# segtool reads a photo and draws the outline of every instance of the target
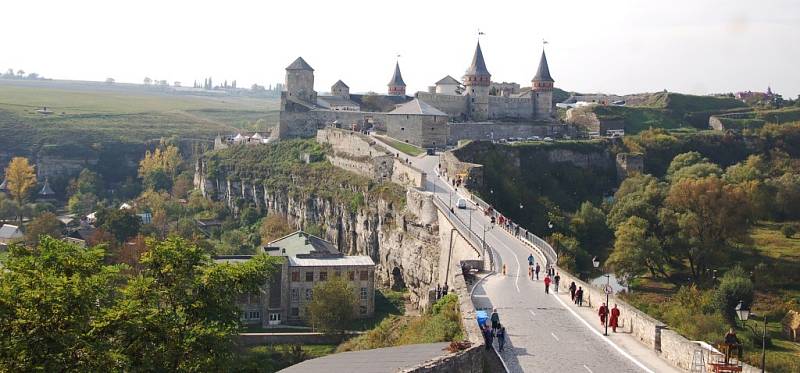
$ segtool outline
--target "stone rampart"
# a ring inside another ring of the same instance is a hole
[[[575,132],[572,127],[562,124],[550,122],[515,123],[511,122],[507,123],[481,122],[470,122],[466,123],[450,123],[449,128],[449,133],[448,144],[453,145],[457,144],[459,140],[496,140],[508,138],[528,138],[533,136],[546,137],[551,137],[565,135],[574,136]]]
[[[427,175],[426,173],[410,164],[404,162],[398,158],[394,158],[394,164],[391,170],[391,181],[407,187],[424,188],[425,186]]]
[[[480,188],[483,184],[483,165],[461,161],[454,155],[452,151],[448,151],[440,154],[440,170],[451,179],[456,179],[461,176],[464,184],[469,189],[475,190]]]
[[[343,336],[339,335],[333,335],[315,332],[281,333],[240,333],[238,336],[239,343],[244,346],[253,346],[273,344],[338,344],[347,339],[357,336],[362,333],[347,333]]]

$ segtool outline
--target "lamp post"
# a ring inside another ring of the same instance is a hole
[[[559,253],[557,246],[552,238],[552,233],[553,225],[551,221],[548,221],[547,228],[548,226],[548,236],[549,234],[551,244],[555,250],[556,256],[556,265],[558,265],[558,261]]]
[[[749,328],[755,336],[760,336],[762,340],[761,372],[764,373],[765,371],[765,343],[767,331],[767,316],[765,312],[764,317],[764,328],[762,333],[758,333],[752,326],[746,324],[746,321],[752,316],[757,316],[749,311],[751,310],[743,308],[743,302],[740,300],[736,307],[734,309],[738,317],[742,322],[743,327],[745,326]]]
[[[491,225],[483,227],[483,231],[482,250],[482,257],[485,258],[486,248],[487,247],[486,240],[486,232],[490,230],[494,227],[494,224],[491,224]]]
[[[605,330],[604,331],[604,336],[608,336],[608,323],[609,317],[608,312],[609,296],[611,291],[610,282],[610,274],[603,274],[607,279],[607,284],[604,290],[606,297],[606,313],[604,325]],[[595,256],[593,257],[592,262],[594,268],[599,268],[600,263]]]

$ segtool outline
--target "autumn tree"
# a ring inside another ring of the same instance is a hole
[[[158,190],[170,188],[177,174],[182,161],[178,148],[173,145],[166,145],[168,146],[156,148],[153,152],[147,151],[144,158],[140,162],[138,172],[139,176],[144,179],[148,187]]]
[[[716,176],[700,179],[687,178],[679,180],[670,187],[663,210],[660,214],[662,228],[677,240],[674,245],[689,265],[695,280],[705,271],[709,262],[732,240],[743,237],[749,228],[750,207],[746,193],[738,186],[726,184]]]
[[[96,215],[97,219],[97,226],[112,234],[119,243],[123,242],[139,233],[142,223],[140,218],[132,211],[128,209],[103,209],[98,211]]]
[[[318,283],[313,289],[311,302],[307,305],[306,313],[309,323],[322,332],[331,334],[343,332],[353,318],[356,311],[357,301],[353,287],[341,277],[334,276],[330,280]]]
[[[31,190],[36,184],[36,176],[34,166],[30,165],[27,158],[21,157],[14,157],[9,164],[5,171],[6,185],[7,189],[12,197],[20,204],[24,203],[28,196]]]
[[[653,277],[661,276],[667,278],[665,267],[667,261],[659,240],[653,235],[649,233],[649,223],[640,217],[632,216],[616,228],[614,248],[606,264],[612,268],[618,277],[627,281],[635,277],[649,273]]]
[[[25,241],[31,245],[35,245],[44,236],[48,236],[56,238],[61,237],[65,225],[51,212],[45,212],[34,219],[25,226]]]
[[[262,242],[269,242],[292,233],[295,231],[289,224],[287,220],[281,216],[276,214],[271,214],[263,219],[259,231],[261,235]]]

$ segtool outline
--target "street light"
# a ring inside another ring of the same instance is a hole
[[[604,325],[605,329],[604,336],[608,336],[608,326],[609,316],[608,312],[609,296],[611,291],[610,282],[610,274],[603,274],[607,279],[607,284],[604,290],[606,297],[606,313]],[[593,268],[599,268],[600,263],[595,255],[592,260]]]
[[[760,336],[762,340],[761,372],[764,373],[765,371],[765,343],[767,332],[767,316],[765,312],[764,317],[764,326],[763,333],[759,333],[751,326],[746,324],[746,321],[752,316],[757,316],[749,311],[751,310],[743,308],[743,302],[740,300],[735,309],[734,309],[738,317],[742,322],[743,327],[745,326],[749,328],[755,336]]]

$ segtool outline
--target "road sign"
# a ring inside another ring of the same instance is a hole
[[[609,295],[612,294],[613,294],[613,287],[612,289],[611,285],[606,285],[604,289],[605,294]]]

